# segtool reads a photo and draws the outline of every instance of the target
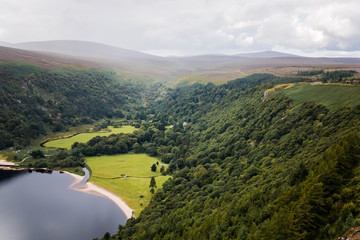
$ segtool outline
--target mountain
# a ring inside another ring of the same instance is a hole
[[[11,47],[12,45],[12,43],[11,43],[0,41],[0,46],[7,47]]]
[[[26,50],[38,51],[55,53],[68,55],[73,56],[84,57],[103,60],[103,59],[123,61],[147,60],[152,61],[162,61],[164,58],[143,53],[136,51],[129,50],[115,47],[108,45],[97,43],[84,41],[66,40],[56,40],[52,41],[26,42],[21,43],[13,44],[13,47]]]
[[[29,42],[15,44],[12,46],[19,49],[23,49],[45,53],[57,54],[79,58],[89,61],[99,63],[97,64],[111,68],[123,78],[133,81],[139,81],[146,84],[154,82],[166,80],[174,68],[174,63],[165,58],[151,55],[131,50],[124,49],[103,44],[85,41],[65,40],[57,40],[53,41]]]
[[[161,57],[98,43],[82,41],[66,40],[58,40],[54,41],[30,42],[11,44],[12,48],[22,49],[27,49],[26,55],[36,55],[23,60],[33,62],[44,65],[53,62],[64,65],[69,62],[73,65],[89,65],[95,67],[108,68],[115,72],[122,78],[131,81],[149,85],[153,83],[165,83],[172,87],[191,84],[199,82],[203,83],[210,82],[221,84],[233,79],[246,76],[257,72],[274,74],[280,76],[295,76],[298,71],[305,71],[311,68],[332,69],[338,69],[359,68],[360,63],[360,59],[354,58],[312,58],[272,51],[236,54],[237,55],[213,54],[183,57]],[[42,55],[46,56],[46,61],[40,61]]]
[[[7,62],[16,61],[23,62],[36,65],[45,68],[49,69],[58,68],[56,69],[67,67],[71,67],[79,69],[98,68],[102,68],[105,66],[100,63],[92,61],[87,60],[82,58],[50,53],[38,52],[30,51],[7,47],[0,47],[0,61]]]
[[[238,54],[234,55],[239,57],[256,58],[271,58],[288,57],[299,57],[299,56],[291,54],[284,53],[273,51],[264,51],[264,52],[246,53]]]

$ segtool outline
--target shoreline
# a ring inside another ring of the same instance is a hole
[[[109,191],[95,184],[90,182],[86,182],[84,186],[80,187],[73,187],[77,184],[82,181],[84,177],[65,171],[63,172],[75,178],[75,180],[69,187],[70,189],[83,192],[86,193],[108,198],[109,199],[115,203],[122,211],[127,219],[134,217],[133,214],[133,209],[130,208],[120,197]]]
[[[119,207],[124,214],[127,219],[134,217],[134,210],[129,207],[120,197],[113,193],[107,190],[102,187],[90,182],[86,182],[83,186],[77,187],[76,188],[76,184],[80,183],[84,178],[84,176],[80,176],[76,174],[65,171],[59,171],[71,176],[76,180],[72,184],[67,187],[73,190],[80,191],[85,193],[92,194],[110,199],[113,202]],[[43,170],[44,172],[49,171],[54,171],[49,169],[32,169],[28,168],[16,169],[12,167],[18,166],[17,164],[0,159],[0,170],[19,171],[36,171]]]
[[[12,162],[10,162],[6,160],[0,159],[0,166],[5,167],[11,167],[18,166],[18,165]]]

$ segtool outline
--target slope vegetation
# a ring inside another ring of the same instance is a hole
[[[313,102],[317,104],[321,104],[328,108],[329,110],[334,111],[342,107],[353,107],[357,106],[360,102],[360,86],[342,85],[334,85],[336,84],[329,85],[315,84],[317,85],[305,84],[298,84],[283,90],[280,93],[293,99],[295,104],[307,102]]]
[[[46,134],[50,131],[59,131],[67,127],[91,122],[94,119],[115,116],[128,106],[135,103],[138,98],[139,88],[132,84],[125,82],[120,79],[113,73],[95,69],[81,70],[68,69],[56,70],[50,70],[29,64],[20,62],[14,63],[3,63],[0,63],[0,139],[5,139],[0,142],[0,149],[13,146],[20,147],[29,144],[30,140],[42,134]]]
[[[288,97],[274,94],[264,98],[264,92],[275,84],[293,82],[294,79],[275,78],[269,75],[256,75],[243,79],[239,79],[222,86],[209,85],[196,85],[175,90],[162,101],[155,103],[156,113],[155,117],[158,121],[173,124],[175,129],[180,129],[185,125],[179,136],[183,142],[178,149],[165,141],[166,152],[157,151],[161,158],[170,161],[169,170],[174,174],[155,195],[150,204],[137,219],[129,220],[126,226],[122,227],[112,239],[289,239],[331,239],[343,233],[349,228],[360,224],[359,219],[360,207],[357,200],[360,196],[358,190],[360,167],[359,106],[342,108],[331,112],[323,105],[310,102],[301,103],[298,111],[290,111],[296,103]]]

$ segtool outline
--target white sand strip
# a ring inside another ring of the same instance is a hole
[[[19,166],[14,163],[10,162],[9,162],[5,160],[0,160],[0,165],[5,166]]]
[[[118,196],[95,184],[93,183],[88,182],[82,187],[77,188],[73,188],[73,186],[82,181],[83,177],[75,174],[64,171],[65,173],[70,175],[76,179],[74,183],[69,186],[69,188],[79,191],[86,192],[84,193],[97,194],[95,195],[106,197],[111,200],[122,210],[128,220],[130,218],[133,216],[133,209],[132,209]]]

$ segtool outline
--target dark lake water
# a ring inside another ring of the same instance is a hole
[[[33,173],[22,173],[0,170],[0,239],[14,240],[85,240],[103,236],[105,232],[116,233],[119,224],[124,225],[126,222],[126,218],[122,211],[109,199],[73,190],[67,188],[74,182],[74,178],[66,174],[60,174],[58,171],[51,174],[32,172]]]

